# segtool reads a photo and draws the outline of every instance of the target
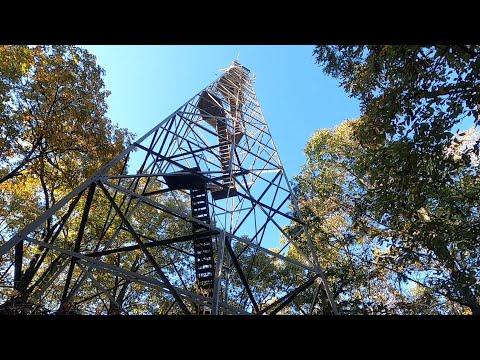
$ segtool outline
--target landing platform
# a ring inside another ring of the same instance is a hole
[[[227,189],[222,189],[215,191],[213,189],[211,193],[214,200],[219,200],[223,199],[237,196],[238,192],[237,192],[236,188],[225,188]]]
[[[185,171],[181,171],[177,172],[174,172],[170,174],[163,176],[170,190],[191,189],[200,189],[205,188],[206,182],[201,176]]]

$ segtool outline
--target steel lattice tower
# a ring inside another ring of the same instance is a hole
[[[150,313],[223,314],[288,314],[318,313],[317,303],[329,304],[332,313],[336,313],[335,304],[297,206],[295,198],[253,89],[253,77],[249,70],[234,61],[213,83],[201,91],[102,168],[0,247],[1,261],[11,261],[14,265],[5,279],[24,295],[22,299],[12,300],[2,307],[13,313],[35,313],[40,308],[47,312],[88,314],[94,308],[108,314]],[[133,313],[124,302],[130,293],[134,295],[136,309]],[[37,253],[28,264],[22,254],[37,248]],[[169,231],[160,230],[161,221],[170,224]],[[294,224],[295,231],[287,233],[284,226]],[[155,296],[162,308],[151,299]],[[177,225],[178,233],[171,232]]]

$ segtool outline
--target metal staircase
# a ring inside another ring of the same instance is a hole
[[[211,232],[206,227],[194,222],[192,225],[195,261],[196,283],[198,293],[205,297],[212,298],[214,281],[215,270],[213,258],[213,244]],[[210,218],[206,186],[200,188],[192,188],[190,191],[192,217],[198,220],[210,224]],[[210,307],[199,306],[198,313],[207,315],[210,314]]]
[[[223,188],[217,187],[212,188],[212,197],[216,200],[223,199],[229,197],[236,196],[237,192],[235,186],[235,182],[232,176],[229,176],[231,167],[230,165],[231,155],[231,142],[228,135],[227,125],[226,125],[225,121],[218,120],[216,126],[217,124],[217,131],[219,142],[219,156],[221,167],[224,177],[222,181]]]

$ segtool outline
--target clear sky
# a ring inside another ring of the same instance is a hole
[[[106,70],[105,83],[111,94],[108,100],[110,118],[121,127],[125,127],[136,134],[137,138],[145,133],[215,79],[219,74],[219,69],[228,67],[235,58],[254,73],[256,78],[254,86],[265,117],[268,122],[275,142],[286,171],[290,179],[299,172],[304,160],[303,149],[307,140],[316,129],[333,127],[348,118],[356,118],[359,114],[359,106],[357,101],[348,97],[335,80],[324,75],[320,67],[314,63],[313,46],[265,46],[261,45],[247,46],[83,46],[96,56],[98,64]]]

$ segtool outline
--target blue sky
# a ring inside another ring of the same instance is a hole
[[[313,46],[265,46],[261,45],[247,46],[175,46],[82,46],[97,56],[97,63],[106,70],[105,82],[112,95],[108,98],[109,110],[108,115],[113,121],[135,133],[137,138],[149,130],[216,78],[221,68],[225,68],[235,59],[251,70],[256,76],[255,87],[257,95],[286,171],[290,179],[299,172],[304,161],[303,150],[307,140],[316,129],[333,127],[348,118],[356,118],[359,114],[359,106],[357,101],[348,97],[335,80],[324,75],[320,67],[314,63]]]

